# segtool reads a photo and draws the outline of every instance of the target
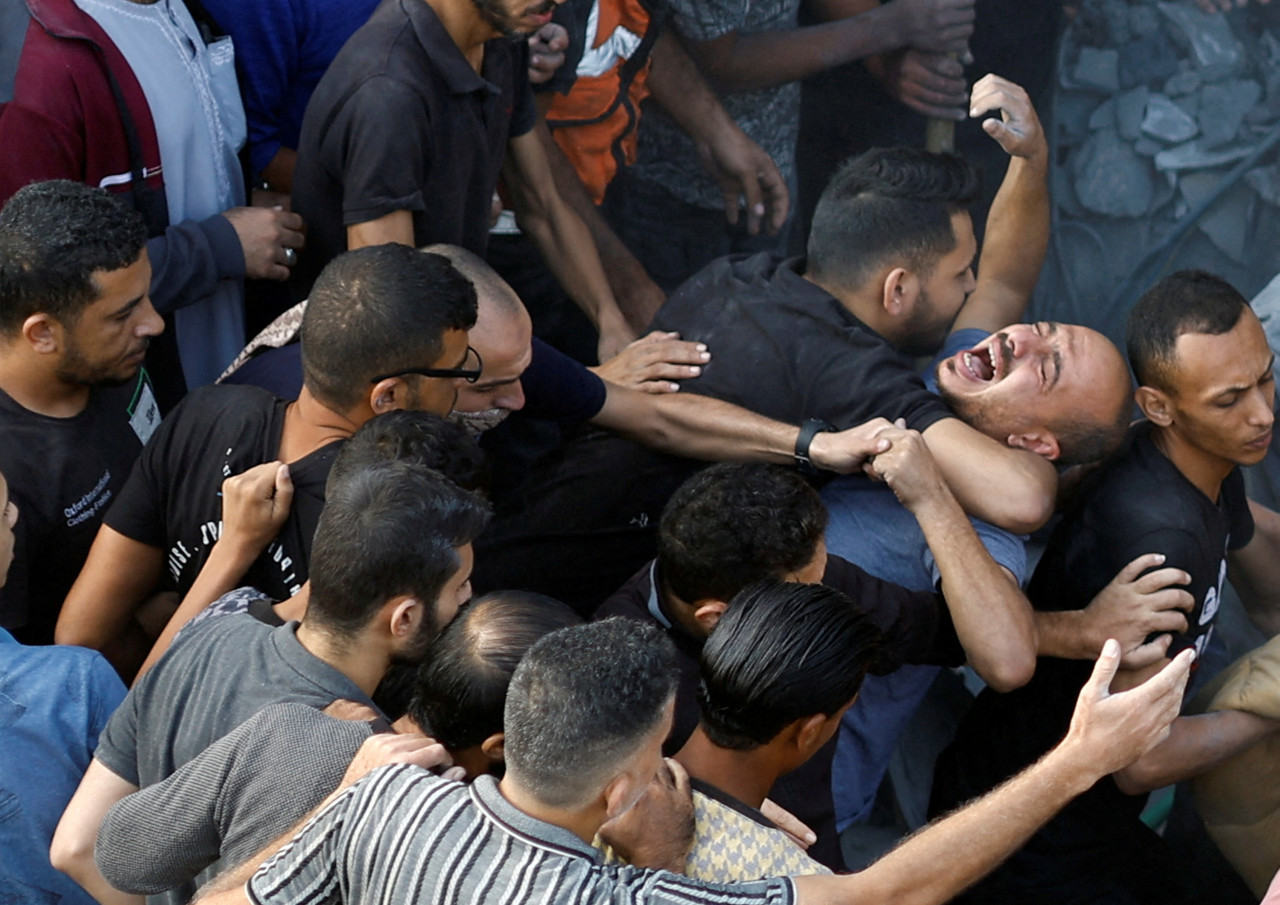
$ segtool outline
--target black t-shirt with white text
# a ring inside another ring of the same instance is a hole
[[[138,460],[131,476],[104,520],[107,525],[131,539],[164,550],[167,579],[180,594],[186,594],[221,532],[221,486],[224,479],[277,457],[288,402],[253,386],[210,386],[194,391],[166,418]],[[276,600],[295,595],[307,578],[311,543],[323,501],[328,472],[342,442],[337,440],[289,465],[295,493],[288,518],[280,532],[241,580]]]
[[[0,626],[11,631],[23,643],[51,643],[61,605],[80,571],[110,503],[120,491],[144,444],[160,423],[160,413],[146,372],[142,371],[122,386],[92,389],[84,411],[71,418],[55,418],[29,411],[0,390],[0,470],[8,481],[10,497],[19,508],[13,563],[0,595]]]
[[[1163,567],[1183,568],[1193,579],[1187,589],[1195,601],[1186,632],[1174,634],[1169,656],[1190,647],[1202,653],[1212,634],[1227,571],[1227,554],[1247,544],[1254,534],[1242,474],[1235,468],[1223,482],[1218,501],[1209,500],[1153,443],[1151,425],[1145,421],[1132,428],[1125,448],[1085,485],[1053,532],[1028,588],[1028,599],[1040,611],[1082,610],[1130,561],[1146,553],[1164,553]],[[1079,691],[1092,672],[1092,661],[1040,657],[1032,681],[1007,695],[984,690],[962,725],[952,746],[939,760],[934,792],[935,810],[955,806],[990,789],[1046,752],[1066,734]],[[1119,850],[1146,802],[1143,796],[1125,796],[1108,776],[1066,808],[1034,838],[1028,849],[1042,857],[1055,852],[1079,852],[1091,848]],[[1016,856],[1009,872],[1020,870]]]

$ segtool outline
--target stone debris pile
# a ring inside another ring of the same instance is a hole
[[[1256,5],[1226,14],[1202,12],[1194,3],[1151,0],[1083,0],[1065,38],[1054,117],[1057,158],[1055,193],[1060,211],[1072,217],[1151,218],[1178,221],[1219,190],[1221,180],[1240,161],[1252,155],[1280,126],[1280,4]],[[1237,262],[1245,261],[1249,231],[1258,203],[1280,207],[1280,168],[1273,153],[1266,153],[1200,217],[1197,226],[1221,252]]]

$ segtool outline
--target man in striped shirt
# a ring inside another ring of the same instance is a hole
[[[464,902],[507,903],[703,903],[944,902],[992,868],[1070,799],[1161,741],[1178,708],[1191,661],[1189,651],[1141,687],[1114,696],[1106,690],[1119,663],[1119,646],[1109,640],[1081,697],[1067,738],[1042,760],[989,795],[929,828],[868,869],[849,876],[806,876],[718,886],[678,875],[692,837],[686,775],[663,761],[660,748],[672,720],[674,681],[671,644],[652,626],[618,619],[555,631],[534,646],[513,675],[505,711],[507,772],[500,782],[481,776],[470,788],[406,764],[374,770],[365,780],[335,794],[295,836],[272,846],[244,867],[223,876],[204,903],[372,903]],[[588,843],[598,833],[633,865],[605,865]],[[366,769],[359,754],[345,778],[353,782]]]

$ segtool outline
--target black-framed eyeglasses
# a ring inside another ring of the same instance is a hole
[[[456,368],[412,368],[373,377],[370,382],[375,384],[385,380],[410,374],[435,378],[460,378],[471,384],[476,383],[482,374],[483,364],[480,354],[473,347],[467,346],[467,354],[462,367]],[[473,367],[467,367],[471,362],[475,362]]]

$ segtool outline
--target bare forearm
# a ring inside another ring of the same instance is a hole
[[[1169,737],[1126,769],[1116,774],[1116,783],[1126,794],[1140,794],[1197,776],[1280,730],[1280,723],[1245,712],[1231,710],[1178,718],[1174,723]]]
[[[1025,684],[1034,672],[1037,642],[1036,630],[1029,602],[1009,575],[993,560],[954,497],[944,489],[944,495],[924,506],[917,506],[915,514],[941,574],[942,590],[958,636],[972,666],[995,691],[1006,692]]]
[[[104,525],[99,531],[81,572],[64,602],[55,632],[56,643],[89,647],[100,650],[121,634],[145,599],[155,590],[163,565],[164,550],[132,540]]]
[[[1038,155],[1032,158],[1013,157],[992,206],[978,268],[978,285],[962,313],[964,326],[976,326],[992,331],[1020,321],[1040,275],[1048,248],[1050,221],[1050,209],[1047,179],[1047,155]]]
[[[691,58],[674,34],[668,29],[658,39],[652,52],[652,65],[647,83],[653,98],[662,105],[682,129],[696,141],[708,141],[717,130],[733,125],[733,122]]]
[[[555,142],[548,130],[539,129],[538,133],[544,145],[557,190],[567,206],[578,215],[589,232],[598,252],[601,265],[622,314],[636,330],[643,329],[652,319],[665,297],[641,264],[603,219],[574,169]],[[638,287],[653,290],[646,292],[633,291]]]
[[[801,905],[816,903],[870,903],[893,902],[899,905],[931,905],[947,901],[985,875],[1027,840],[1031,834],[1074,797],[1087,789],[1097,778],[1075,755],[1056,748],[1037,763],[983,798],[921,830],[875,864],[860,873],[839,877],[800,877],[795,880]]]
[[[1039,655],[1067,659],[1096,659],[1105,638],[1099,639],[1092,634],[1090,621],[1083,610],[1049,612],[1035,611],[1033,615],[1037,639],[1037,651]]]
[[[653,395],[610,385],[605,406],[592,423],[614,430],[635,441],[661,451],[692,458],[714,461],[759,461],[783,464],[792,464],[799,428],[769,419],[727,402],[693,394],[682,393]]]
[[[143,897],[122,892],[109,884],[96,865],[94,853],[99,828],[106,813],[116,802],[137,791],[137,787],[114,773],[95,758],[91,762],[79,786],[65,809],[53,836],[49,853],[52,866],[70,876],[103,905],[142,905]]]
[[[695,50],[694,55],[707,78],[723,93],[742,92],[783,85],[868,56],[893,50],[907,44],[893,3],[851,18],[795,29],[769,31],[746,35],[737,34],[701,46],[716,45],[711,54]]]

